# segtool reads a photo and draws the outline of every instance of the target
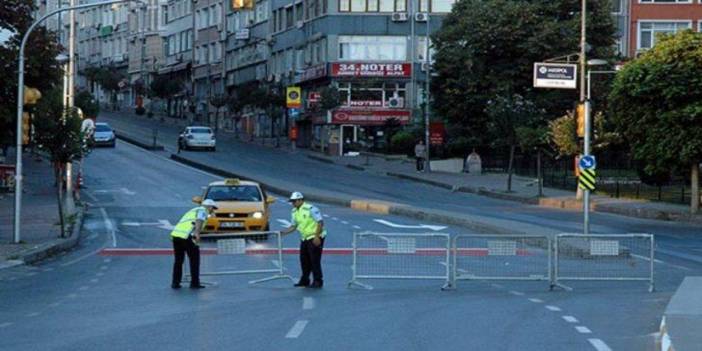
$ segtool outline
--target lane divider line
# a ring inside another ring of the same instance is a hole
[[[517,296],[524,296],[524,293],[517,291],[511,290],[513,291],[509,291],[510,294]]]
[[[576,326],[575,329],[580,333],[584,334],[588,334],[592,333],[590,329],[584,326]]]
[[[562,317],[566,322],[571,323],[578,323],[578,321],[575,317],[567,315],[562,316]]]
[[[0,323],[0,328],[4,328],[12,325],[14,323],[10,322],[5,322],[1,324]]]
[[[307,320],[298,320],[285,336],[285,338],[297,338],[301,335],[309,321]]]
[[[612,351],[611,349],[606,343],[599,339],[591,338],[592,339],[588,339],[588,340],[593,347],[598,351]]]
[[[543,300],[536,298],[529,298],[529,301],[536,303],[543,303]]]
[[[550,305],[546,305],[548,306],[545,306],[545,308],[551,311],[558,312],[562,310],[559,307]]]

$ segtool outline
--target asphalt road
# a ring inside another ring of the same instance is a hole
[[[321,291],[293,288],[289,279],[250,285],[248,281],[268,274],[202,277],[209,285],[205,290],[169,289],[172,256],[147,254],[129,256],[105,254],[105,249],[137,249],[168,248],[170,244],[163,220],[172,223],[191,206],[190,197],[199,193],[202,186],[217,178],[119,141],[116,149],[96,149],[85,162],[85,196],[90,205],[79,249],[34,266],[21,266],[0,271],[0,350],[150,350],[154,349],[335,350],[467,350],[653,350],[653,336],[670,295],[685,274],[699,273],[701,267],[692,261],[656,264],[658,292],[648,293],[644,283],[572,283],[573,291],[558,289],[549,292],[547,282],[498,282],[476,281],[460,282],[455,290],[441,291],[441,280],[411,281],[363,280],[375,289],[346,288],[351,276],[351,255],[330,253],[324,256],[325,286]],[[432,229],[399,229],[380,223],[376,219],[404,225],[438,225],[394,216],[382,216],[319,204],[330,232],[326,246],[329,250],[349,248],[355,231],[404,232],[426,232]],[[272,227],[277,230],[289,216],[290,205],[279,200],[272,206]],[[203,271],[221,270],[234,261],[230,257],[215,255],[203,257]],[[299,273],[296,254],[285,254],[283,264],[287,273],[294,277]],[[392,271],[397,262],[380,257],[372,267]],[[400,264],[406,269],[422,269],[415,255]],[[294,234],[284,237],[284,247],[296,248],[298,240]],[[268,261],[253,257],[246,264],[268,266]],[[449,226],[440,232],[454,233],[467,231]],[[436,261],[433,271],[440,270],[440,256],[429,256]]]

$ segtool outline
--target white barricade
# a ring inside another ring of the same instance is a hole
[[[444,280],[444,288],[450,285],[450,238],[448,234],[428,233],[424,234],[363,232],[353,234],[353,247],[352,280],[348,283],[349,287],[356,285],[369,289],[373,288],[369,285],[361,283],[358,279],[407,279],[430,280]]]
[[[650,234],[559,234],[556,238],[555,248],[554,283],[569,290],[571,289],[559,282],[568,280],[589,281],[601,280],[610,281],[649,281],[649,292],[654,290],[654,236]]]
[[[244,275],[255,274],[272,274],[268,277],[249,281],[249,285],[279,279],[288,279],[295,281],[292,277],[286,274],[283,261],[282,237],[280,232],[248,232],[246,233],[228,233],[206,234],[201,235],[200,249],[201,255],[200,276]],[[253,240],[254,238],[258,239],[266,235],[268,240]]]
[[[551,282],[551,240],[546,236],[518,235],[459,235],[454,238],[451,251],[453,255],[452,286],[458,280],[534,280]]]

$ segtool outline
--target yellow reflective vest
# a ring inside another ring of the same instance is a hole
[[[197,218],[197,211],[206,211],[206,208],[199,206],[201,207],[196,207],[190,210],[184,214],[174,228],[171,233],[171,237],[175,237],[184,239],[188,239],[195,227],[195,222]]]
[[[318,223],[312,216],[311,209],[312,211],[313,206],[304,202],[299,208],[292,208],[292,217],[296,225],[296,228],[299,232],[303,241],[308,240],[314,238],[315,234],[317,230]],[[320,237],[325,237],[327,232],[325,228],[320,235]]]

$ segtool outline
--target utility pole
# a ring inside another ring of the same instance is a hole
[[[192,109],[192,119],[194,122],[195,113],[196,109],[195,90],[195,78],[196,52],[196,47],[195,43],[197,38],[197,31],[198,29],[196,25],[196,12],[197,0],[192,0],[191,3],[192,25],[191,51],[192,55],[190,73],[191,83],[191,93],[189,105],[189,108]]]
[[[586,98],[586,72],[587,67],[586,52],[586,22],[587,12],[586,8],[587,4],[587,0],[581,0],[581,28],[580,51],[580,102],[584,104],[584,112],[585,116],[584,121],[585,126],[585,131],[583,147],[583,155],[588,156],[590,153],[590,138],[591,132],[590,109],[590,102],[588,98]],[[584,225],[583,230],[585,235],[588,235],[590,231],[589,219],[590,201],[590,190],[584,189],[583,207]]]
[[[431,15],[427,11],[425,57],[426,65],[425,98],[425,138],[426,166],[423,170],[428,173],[431,172],[430,161],[430,82],[431,70],[430,49],[430,29]]]

